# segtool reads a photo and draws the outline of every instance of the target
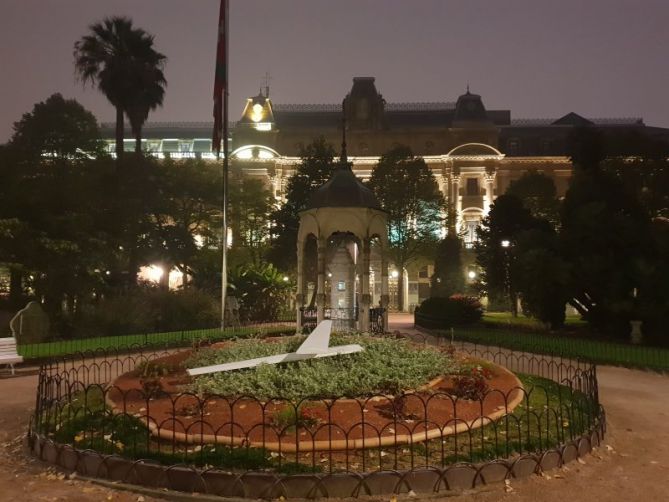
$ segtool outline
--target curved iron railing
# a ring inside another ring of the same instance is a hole
[[[91,462],[98,466],[97,475],[114,479],[112,464],[124,465],[124,480],[147,485],[141,471],[152,471],[149,484],[170,478],[170,473],[186,470],[191,481],[176,489],[202,492],[203,477],[212,470],[234,473],[226,483],[238,484],[252,473],[262,473],[272,494],[284,493],[287,474],[301,473],[313,480],[310,490],[323,491],[319,480],[346,475],[357,482],[347,495],[401,491],[408,476],[423,476],[435,481],[434,491],[454,484],[446,479],[455,471],[473,474],[472,483],[489,482],[493,466],[512,476],[520,459],[530,459],[524,469],[540,470],[580,455],[600,439],[604,431],[604,415],[598,399],[596,366],[555,356],[539,356],[505,350],[462,345],[457,349],[468,356],[472,365],[495,363],[520,375],[521,385],[483,392],[477,399],[465,399],[446,392],[408,393],[397,396],[368,396],[358,399],[318,397],[297,402],[280,399],[261,401],[249,396],[198,395],[186,392],[171,394],[160,389],[162,361],[172,353],[146,348],[130,355],[115,351],[103,351],[50,361],[40,368],[36,407],[30,433],[33,446],[39,456],[57,463],[74,462],[73,469],[90,473]],[[131,372],[147,375],[141,389],[127,388],[118,378]],[[369,488],[370,478],[386,479],[383,489]],[[257,493],[247,486],[242,496]],[[206,493],[223,493],[208,487]]]

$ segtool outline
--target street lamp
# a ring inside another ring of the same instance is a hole
[[[504,263],[505,289],[509,299],[513,317],[517,317],[517,304],[515,292],[513,290],[511,282],[511,260],[512,258],[509,253],[509,248],[511,247],[511,243],[509,239],[502,239],[500,244],[503,249]]]

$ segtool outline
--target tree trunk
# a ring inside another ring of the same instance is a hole
[[[404,269],[402,266],[398,266],[399,272],[397,285],[398,283],[397,299],[398,297],[398,309],[401,313],[405,311],[404,284]]]
[[[123,142],[124,138],[124,115],[123,110],[120,106],[116,106],[116,129],[115,133],[116,139],[116,147],[115,147],[117,158],[122,158],[124,151],[124,146]]]
[[[137,127],[134,132],[135,134],[135,153],[137,154],[141,154],[142,150],[141,145],[141,136],[142,136],[141,132],[141,127]]]

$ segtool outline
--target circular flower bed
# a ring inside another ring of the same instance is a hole
[[[347,336],[333,338],[331,346],[358,342],[366,348],[359,353],[278,365],[264,365],[251,369],[190,378],[184,368],[220,363],[290,351],[300,345],[302,339],[229,342],[193,352],[183,352],[153,361],[117,378],[107,395],[108,402],[115,411],[144,421],[154,436],[163,440],[200,444],[244,445],[282,452],[362,449],[389,445],[418,443],[481,427],[512,411],[523,398],[522,384],[511,372],[495,364],[456,357],[452,351],[412,344],[408,340]]]

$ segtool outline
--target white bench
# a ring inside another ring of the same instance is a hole
[[[8,365],[11,369],[12,376],[15,374],[14,364],[23,362],[23,357],[17,353],[16,341],[14,337],[5,337],[0,339],[0,365]]]

